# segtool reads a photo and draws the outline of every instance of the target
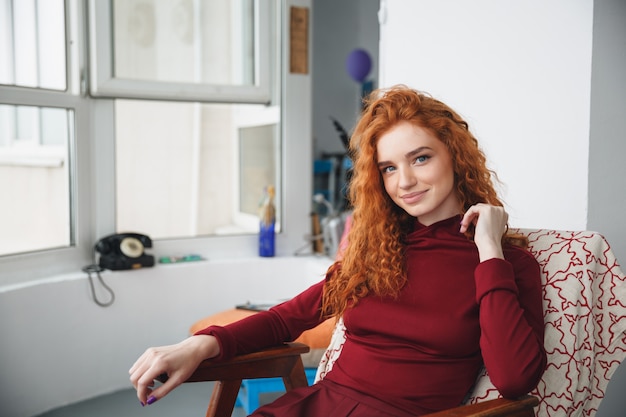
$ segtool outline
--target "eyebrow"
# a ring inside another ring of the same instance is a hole
[[[432,148],[427,146],[422,146],[408,152],[403,156],[407,159],[408,159],[417,155],[421,153],[426,150],[431,150],[432,152]],[[380,167],[392,164],[391,161],[380,161],[379,160],[378,165]]]

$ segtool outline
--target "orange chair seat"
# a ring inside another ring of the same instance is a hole
[[[326,349],[330,343],[331,336],[335,325],[335,319],[332,318],[325,321],[316,327],[301,333],[303,334],[294,341],[308,345],[311,349]],[[199,320],[191,326],[189,332],[193,334],[211,325],[216,325],[223,326],[234,322],[257,313],[256,311],[234,308],[217,313]]]

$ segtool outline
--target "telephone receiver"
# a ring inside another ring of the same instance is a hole
[[[100,256],[98,265],[102,268],[112,270],[122,270],[135,269],[154,266],[154,256],[145,253],[145,248],[152,248],[152,240],[148,236],[137,233],[122,233],[120,234],[114,234],[101,238],[95,245],[95,250]]]

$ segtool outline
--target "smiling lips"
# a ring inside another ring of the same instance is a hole
[[[403,195],[400,197],[405,203],[409,205],[414,204],[420,201],[428,190],[423,190],[425,191],[415,192]]]

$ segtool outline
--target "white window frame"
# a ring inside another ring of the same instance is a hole
[[[280,21],[284,33],[279,43],[280,55],[274,65],[279,65],[283,76],[271,81],[281,84],[280,110],[281,148],[282,155],[279,161],[281,172],[280,194],[276,195],[276,202],[282,206],[281,231],[276,237],[277,256],[292,255],[307,244],[311,231],[310,216],[312,205],[312,180],[313,152],[311,144],[311,127],[312,104],[311,74],[290,73],[288,66],[290,6],[311,7],[311,0],[277,0],[281,4]],[[95,227],[95,236],[102,236],[115,232],[115,190],[111,178],[115,177],[114,162],[114,106],[112,98],[103,98],[94,102],[94,125],[99,127],[92,132],[93,152],[99,156],[93,161],[94,177],[98,192],[94,197],[94,204],[98,211]],[[254,234],[236,235],[238,234],[202,236],[193,238],[158,239],[154,241],[153,253],[201,253],[211,260],[227,258],[244,258],[258,255],[258,237]]]
[[[0,165],[54,167],[61,166],[68,162],[64,146],[42,144],[41,129],[42,115],[41,111],[42,105],[27,105],[8,102],[3,104],[13,105],[13,111],[4,114],[0,121],[0,127],[8,141],[0,144]],[[25,45],[19,43],[19,34],[14,38],[15,31],[32,32],[32,37],[28,39],[27,49],[31,50],[31,62],[8,61],[2,64],[3,78],[10,77],[15,84],[2,85],[6,87],[19,87],[14,90],[7,90],[7,95],[20,97],[19,91],[45,91],[58,92],[66,94],[64,90],[77,91],[76,85],[68,86],[69,77],[64,78],[64,86],[58,85],[52,87],[46,82],[41,79],[47,75],[42,70],[45,66],[47,71],[51,67],[46,65],[50,61],[44,58],[42,63],[40,53],[47,49],[45,44],[51,36],[46,36],[46,32],[40,33],[41,27],[21,27],[14,24],[11,17],[7,15],[0,24],[4,25],[0,39],[0,47],[5,53],[13,49],[24,49]],[[32,130],[32,137],[16,139],[16,132],[18,128],[15,118],[19,107],[32,107],[36,113],[33,118],[35,125]],[[50,3],[40,3],[32,0],[21,4],[28,11],[33,23],[45,13],[45,8]],[[70,61],[54,55],[57,63],[64,62],[63,71],[69,75],[68,65]],[[15,16],[17,3],[7,4],[6,12]],[[67,50],[66,45],[67,57],[72,51]],[[45,106],[49,108],[62,106]],[[64,4],[66,11],[69,5]],[[53,64],[52,68],[59,68]],[[10,100],[9,96],[3,98]],[[66,39],[68,34],[65,30]]]
[[[281,91],[283,87],[281,76],[275,69],[280,67],[286,75],[282,57],[284,43],[278,42],[271,44],[273,19],[277,19],[280,26],[285,27],[285,14],[289,10],[283,0],[276,0],[276,7],[272,7],[271,0],[254,0],[255,18],[255,80],[259,81],[256,86],[240,86],[156,81],[116,78],[113,73],[114,62],[113,53],[112,0],[89,0],[90,68],[90,94],[99,99],[96,108],[94,123],[100,127],[95,135],[101,139],[96,140],[97,154],[101,157],[108,155],[114,158],[114,145],[105,139],[114,135],[114,108],[112,99],[129,99],[186,102],[210,102],[241,104],[258,104],[265,105],[264,109],[238,110],[237,123],[241,126],[276,124],[281,127],[281,106],[272,104],[283,101]],[[98,219],[97,230],[99,234],[115,233],[115,190],[107,184],[101,184],[97,205],[106,208]],[[233,204],[233,226],[240,233],[253,233],[258,227],[258,218],[239,211],[239,203],[237,199]],[[104,166],[104,162],[94,161],[99,176],[101,172],[109,172],[108,178],[115,176],[109,165]],[[233,161],[233,174],[239,184],[239,161]],[[281,172],[281,144],[278,143],[277,172]],[[242,28],[234,27],[232,36],[238,36]],[[277,203],[283,194],[278,183]],[[226,234],[215,233],[227,238],[233,230],[229,230]],[[282,10],[282,15],[272,16],[278,10]],[[281,128],[279,138],[284,133]],[[283,38],[287,30],[283,29]],[[238,148],[234,154],[238,156]]]
[[[81,0],[65,0],[67,71],[67,91],[58,91],[27,87],[20,87],[0,85],[0,104],[23,106],[52,107],[68,109],[74,111],[73,128],[70,133],[69,148],[68,152],[70,168],[70,243],[68,247],[44,249],[33,252],[0,256],[0,287],[23,285],[43,277],[80,269],[91,261],[94,240],[91,234],[91,221],[90,186],[89,182],[90,172],[90,103],[81,93],[81,74],[84,67],[85,44],[82,40],[86,38],[82,28],[80,17],[84,11]]]
[[[255,85],[217,85],[202,83],[191,83],[125,79],[117,77],[113,74],[114,62],[112,44],[112,1],[89,0],[90,62],[90,94],[95,97],[168,100],[202,102],[247,103],[268,104],[271,100],[271,61],[269,51],[271,18],[270,13],[269,0],[255,0]]]

